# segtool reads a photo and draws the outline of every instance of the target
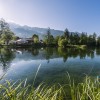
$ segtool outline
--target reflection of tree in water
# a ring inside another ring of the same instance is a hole
[[[11,62],[15,57],[15,55],[13,51],[11,51],[11,49],[4,47],[6,48],[1,48],[0,51],[0,62],[4,72],[6,72],[9,67]]]
[[[96,54],[99,55],[100,55],[100,48],[97,48],[96,50]]]
[[[63,57],[63,61],[66,62],[68,58],[73,57],[71,58],[75,58],[79,56],[81,58],[79,59],[84,59],[88,56],[89,57],[94,58],[94,49],[89,49],[91,50],[86,49],[82,49],[72,48],[60,48],[62,47],[55,48],[51,48],[49,47],[48,49],[48,47],[44,49],[45,51],[45,56],[48,61],[48,64],[50,62],[50,58],[54,57],[52,56],[57,57],[55,56],[59,57]]]
[[[59,46],[58,50],[58,54],[63,57],[63,61],[66,62],[68,58],[68,54],[67,49],[61,48]]]
[[[92,60],[94,57],[94,49],[86,49],[86,56],[90,57]]]
[[[16,50],[19,54],[21,51],[21,54],[23,54],[27,52],[27,53],[31,53],[33,56],[37,56],[39,53],[39,49],[37,48],[16,48]]]
[[[53,54],[54,51],[53,48],[47,48],[46,47],[45,52],[46,61],[47,59],[49,64],[50,60],[50,59]]]
[[[39,49],[35,48],[37,49],[32,49],[31,53],[32,51],[32,55],[37,56],[39,53]]]
[[[87,56],[93,58],[94,58],[94,50],[83,49],[71,48],[66,48],[66,49],[59,47],[58,49],[58,53],[62,58],[63,56],[63,61],[66,62],[66,60],[70,57],[71,57],[75,58],[79,56],[81,60],[82,59],[85,59],[86,57]]]

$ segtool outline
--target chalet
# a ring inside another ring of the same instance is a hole
[[[34,44],[34,40],[31,38],[20,38],[16,40],[17,41],[12,40],[11,39],[10,44],[20,45],[24,45],[22,44],[26,45],[30,45]],[[42,41],[41,39],[38,43],[42,45],[44,45],[43,39]]]
[[[12,41],[13,44],[32,44],[33,42],[32,38],[20,38],[15,41]]]

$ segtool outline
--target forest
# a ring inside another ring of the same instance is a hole
[[[59,36],[54,37],[51,32],[50,29],[51,28],[48,28],[46,33],[44,33],[43,38],[44,39],[39,39],[39,36],[36,34],[34,32],[32,37],[30,37],[32,41],[31,40],[31,45],[35,45],[33,44],[37,45],[42,46],[38,44],[42,44],[43,47],[43,45],[46,46],[54,46],[65,47],[63,48],[67,47],[80,46],[84,45],[85,46],[95,46],[99,47],[100,45],[100,36],[96,36],[98,35],[94,32],[93,34],[89,34],[85,32],[80,33],[78,32],[71,32],[66,28],[64,32]],[[3,19],[1,19],[0,22],[0,44],[2,45],[6,44],[7,45],[17,45],[13,43],[15,42],[13,41],[17,41],[17,40],[21,38],[17,36],[11,31],[11,29],[9,28],[9,24]],[[29,43],[28,45],[30,45]]]

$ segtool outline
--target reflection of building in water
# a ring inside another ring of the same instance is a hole
[[[16,50],[17,53],[22,54],[22,51]]]

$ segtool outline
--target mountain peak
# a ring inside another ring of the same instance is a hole
[[[48,28],[43,28],[35,27],[31,27],[27,25],[22,25],[24,26],[11,22],[9,22],[10,29],[15,33],[15,35],[23,38],[26,37],[32,37],[33,34],[37,34],[40,38],[43,38],[43,35],[46,34]],[[63,31],[59,30],[57,30],[51,29],[51,33],[54,37],[60,35],[64,34],[63,33]]]

